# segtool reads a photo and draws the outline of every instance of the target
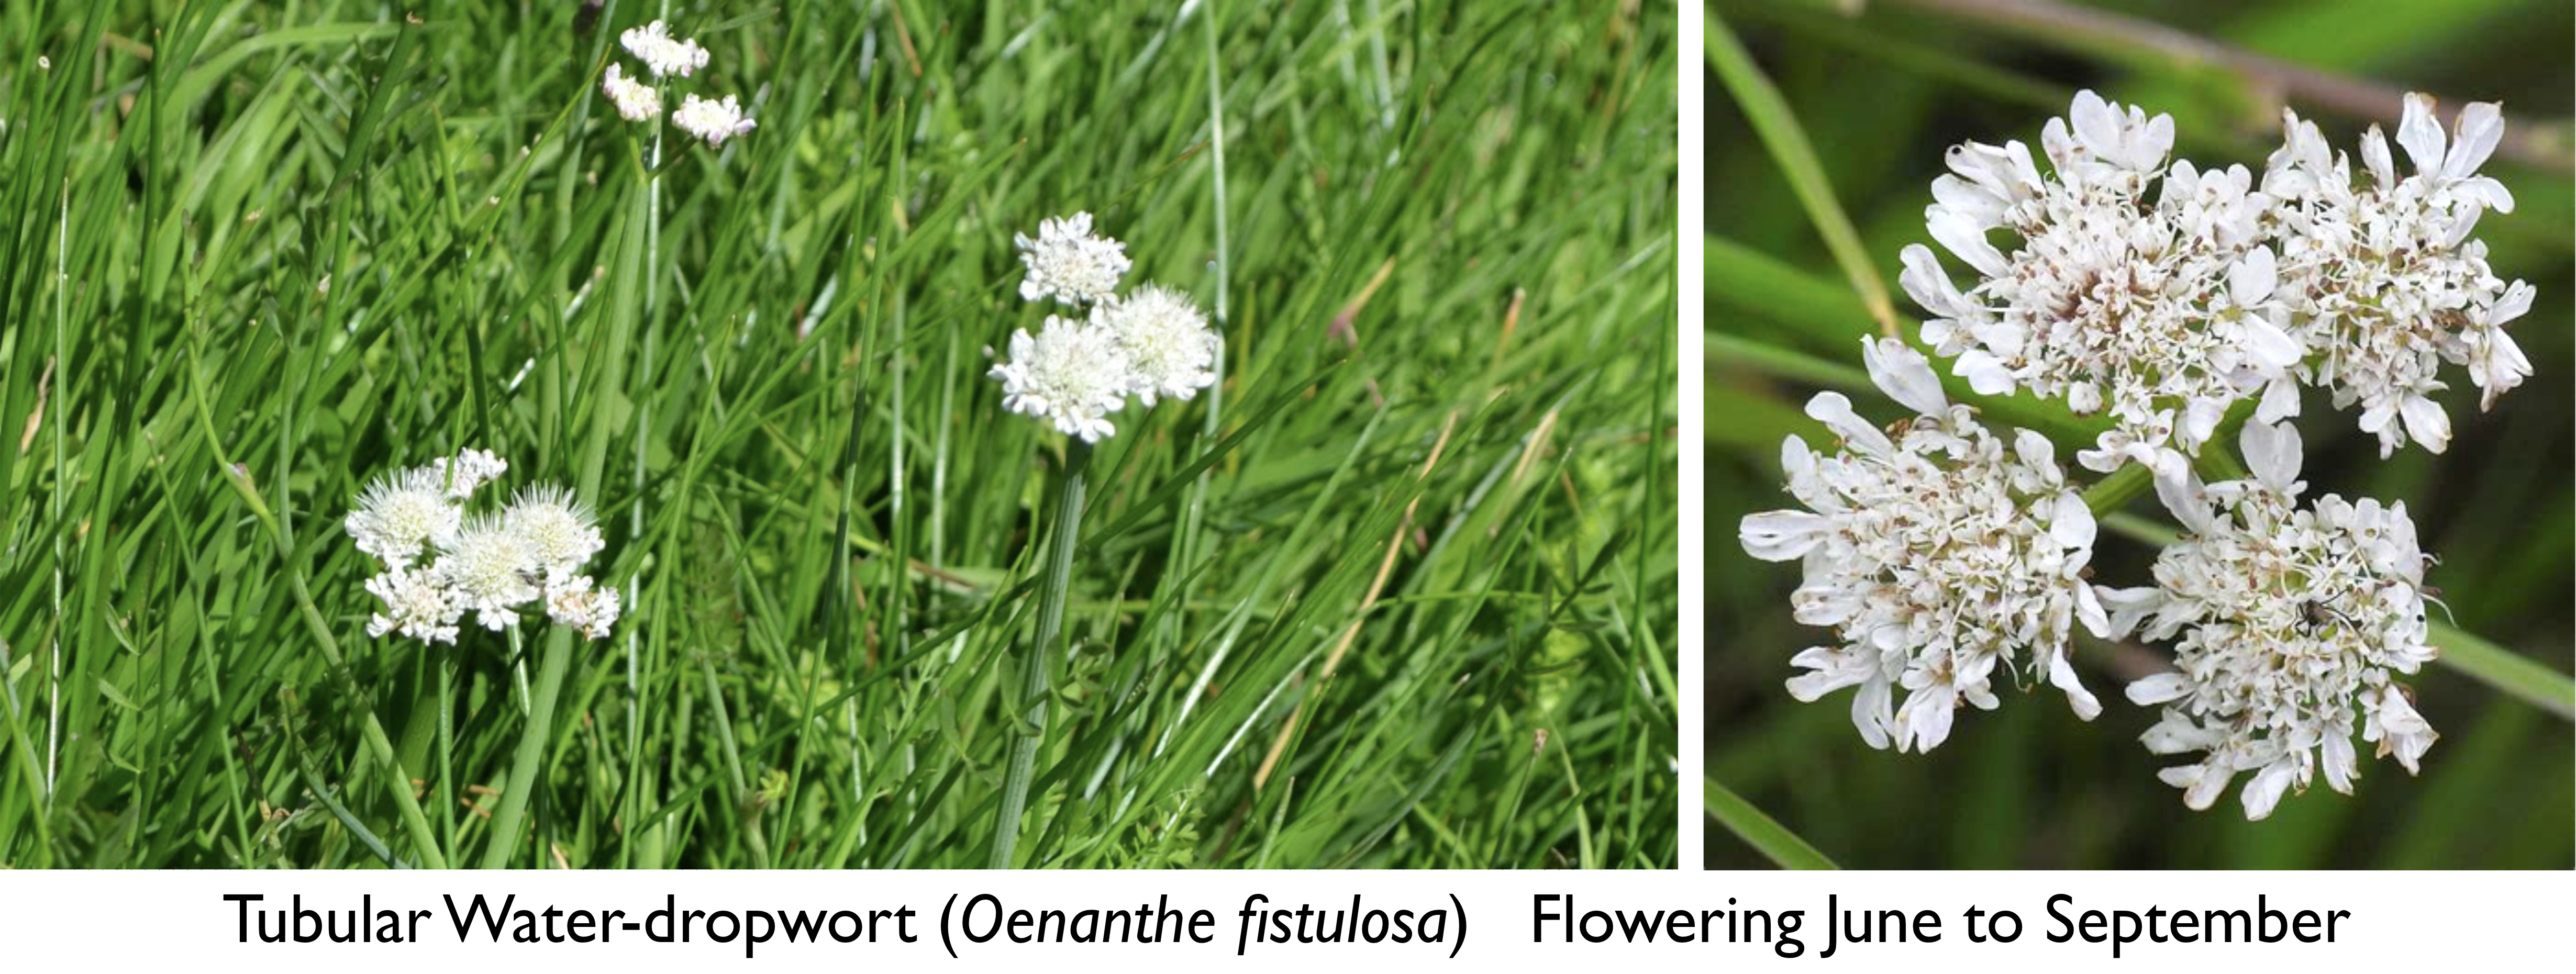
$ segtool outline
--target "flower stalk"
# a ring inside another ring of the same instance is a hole
[[[1085,469],[1092,451],[1090,445],[1074,438],[1068,444],[1043,577],[1038,631],[1023,662],[1023,687],[1019,705],[1027,723],[1013,743],[989,868],[1010,869],[1021,817],[1034,775],[1036,755],[1044,744],[1050,687],[1048,664],[1062,641],[1064,611],[1071,585],[1073,554],[1086,495]]]

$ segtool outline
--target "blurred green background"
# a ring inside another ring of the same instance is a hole
[[[2427,575],[2462,626],[2564,675],[2571,664],[2570,408],[2571,186],[2571,8],[2566,2],[2119,3],[2081,6],[1983,0],[1888,0],[1867,4],[1723,2],[1709,8],[1751,53],[1793,110],[1900,316],[1920,314],[1894,287],[1901,247],[1930,240],[1921,218],[1944,148],[1961,140],[2037,142],[2040,126],[2081,86],[2176,117],[2179,156],[2261,170],[2285,99],[2348,153],[2369,118],[2327,106],[2336,94],[2276,80],[2302,68],[2348,83],[2437,94],[2448,108],[2469,100],[2502,100],[2515,146],[2486,166],[2518,199],[2513,215],[2490,214],[2478,227],[2498,275],[2531,281],[2540,299],[2514,330],[2538,374],[2483,415],[2464,373],[2447,373],[2456,438],[2443,457],[2410,447],[2384,463],[2354,420],[2312,390],[2304,419],[2311,491],[2406,501],[2437,564]],[[1929,757],[1869,750],[1849,725],[1848,693],[1800,706],[1782,688],[1793,652],[1832,636],[1791,620],[1787,598],[1799,571],[1746,557],[1735,536],[1742,514],[1789,506],[1776,465],[1781,436],[1822,432],[1797,411],[1813,388],[1754,365],[1740,350],[1775,346],[1858,368],[1854,343],[1814,324],[1841,315],[1856,338],[1872,321],[1729,88],[1702,62],[1708,77],[1707,667],[1707,773],[1843,866],[1900,868],[2569,867],[2576,843],[2576,749],[2568,720],[2437,665],[2413,680],[2423,711],[2442,735],[2416,779],[2388,759],[2367,763],[2355,797],[2315,787],[2258,824],[2243,821],[2232,793],[2209,813],[2188,812],[2136,738],[2156,716],[2117,697],[2134,670],[2170,656],[2166,647],[2083,647],[2084,677],[2107,704],[2097,722],[2079,722],[2054,693],[2014,694],[1998,712],[1965,714],[1950,740]],[[2095,555],[2100,580],[2144,579],[2153,550],[2106,531]],[[1759,867],[1771,861],[1712,822],[1706,861],[1713,868]],[[2179,53],[2198,43],[2267,60],[2254,68]],[[1886,415],[1884,398],[1854,396],[1864,414]],[[2392,130],[2400,103],[2390,95],[2378,120]],[[2151,497],[2125,509],[2163,519]]]

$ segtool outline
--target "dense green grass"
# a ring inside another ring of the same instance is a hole
[[[1153,279],[1186,288],[1215,311],[1227,343],[1221,386],[1191,402],[1130,411],[1092,459],[1055,692],[1013,861],[1052,866],[1671,866],[1676,845],[1674,312],[1675,30],[1671,8],[1519,3],[1224,3],[673,5],[669,18],[714,51],[691,90],[742,93],[760,128],[717,152],[620,121],[593,92],[617,30],[650,16],[630,0],[581,33],[574,3],[422,5],[425,23],[386,22],[377,3],[11,4],[0,15],[0,417],[0,651],[8,689],[0,763],[0,865],[109,866],[981,866],[990,850],[1034,622],[1046,503],[1064,439],[1000,408],[985,351],[1042,314],[1019,300],[1012,233],[1087,208]],[[504,487],[561,481],[604,514],[603,578],[634,586],[629,616],[606,642],[469,633],[456,648],[364,636],[369,572],[338,523],[368,478],[465,446],[495,448],[513,463]]]
[[[2576,856],[2576,742],[2569,725],[2570,590],[2576,583],[2576,510],[2571,504],[2571,254],[2576,252],[2567,5],[2500,0],[2465,3],[2063,4],[2135,15],[2286,62],[2461,101],[2501,99],[2523,145],[2485,167],[2517,196],[2517,211],[2479,224],[2498,274],[2532,281],[2540,300],[2514,331],[2538,373],[2486,414],[2463,376],[2446,395],[2457,438],[2441,457],[2411,447],[2382,462],[2372,441],[2312,392],[2304,418],[2310,491],[2406,501],[2437,564],[2427,573],[2458,628],[2436,634],[2446,659],[2412,681],[2424,713],[2442,735],[2417,778],[2387,760],[2369,763],[2353,798],[2318,787],[2252,824],[2227,799],[2209,813],[2188,812],[2136,738],[2156,716],[2104,690],[2160,666],[2168,649],[2079,641],[2079,662],[2107,709],[2089,725],[2041,694],[1962,719],[1950,740],[1930,756],[1872,751],[1854,734],[1842,699],[1800,706],[1783,691],[1792,653],[1830,634],[1794,623],[1787,602],[1798,571],[1747,557],[1734,534],[1742,514],[1789,506],[1776,459],[1782,435],[1831,436],[1797,410],[1817,387],[1845,388],[1870,416],[1892,408],[1862,377],[1852,338],[1877,328],[1863,274],[1892,287],[1904,244],[1929,241],[1923,214],[1945,147],[1965,139],[2030,142],[2080,85],[2175,116],[2180,156],[2258,168],[2279,139],[2277,94],[2207,58],[2178,58],[2151,48],[2139,33],[2088,33],[1979,18],[2006,5],[1890,0],[1853,17],[1830,4],[1722,3],[1715,6],[1810,145],[1821,183],[1853,225],[1854,249],[1822,226],[1747,105],[1720,76],[1732,53],[1711,46],[1708,253],[1707,771],[1711,785],[1778,823],[1738,814],[1742,835],[1713,832],[1706,849],[1712,867],[1804,862],[1804,846],[1848,867],[2566,867]],[[2145,577],[2155,550],[2135,529],[2168,518],[2152,498],[2130,498],[2095,549],[2098,576],[2127,585]],[[1979,401],[1991,416],[2075,442],[2091,438],[2060,409],[2025,397]],[[2367,119],[2292,98],[2347,151]],[[1899,294],[1899,315],[1920,314]]]

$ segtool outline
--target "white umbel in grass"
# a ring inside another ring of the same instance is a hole
[[[684,97],[683,104],[671,114],[673,122],[688,133],[712,146],[719,147],[728,139],[749,133],[757,123],[744,116],[734,96],[728,95],[719,100],[705,99],[693,93]]]
[[[1206,315],[1182,292],[1157,284],[1147,284],[1124,298],[1094,310],[1094,320],[1107,328],[1124,350],[1131,365],[1129,390],[1146,407],[1152,407],[1162,395],[1186,401],[1217,380],[1213,370],[1218,340],[1208,326]]]
[[[1004,408],[1042,420],[1060,432],[1091,444],[1116,432],[1107,416],[1123,407],[1134,378],[1127,354],[1111,331],[1101,325],[1049,315],[1034,338],[1024,329],[1016,331],[1009,342],[1010,359],[993,365],[988,375],[1003,384]]]
[[[1019,291],[1024,300],[1033,302],[1050,299],[1067,306],[1079,307],[1113,300],[1120,279],[1132,265],[1120,240],[1092,234],[1093,220],[1089,212],[1077,212],[1070,216],[1043,220],[1038,237],[1015,235],[1015,243],[1027,272]]]
[[[503,474],[509,465],[489,451],[469,450],[380,478],[367,488],[344,523],[358,549],[378,560],[384,570],[365,584],[381,605],[367,629],[374,638],[394,633],[432,643],[454,643],[467,612],[486,630],[501,631],[519,623],[522,612],[541,601],[549,618],[594,638],[604,638],[620,613],[620,599],[614,589],[597,589],[582,569],[605,545],[589,510],[562,488],[550,485],[521,490],[500,512],[469,515],[465,508],[478,488]]]
[[[642,61],[653,78],[687,77],[710,64],[711,54],[692,39],[671,37],[666,23],[658,20],[621,33],[621,44],[628,53]],[[733,95],[713,99],[687,92],[671,115],[672,122],[689,135],[715,148],[756,128]],[[623,118],[632,122],[650,122],[662,112],[662,90],[627,76],[621,65],[611,63],[605,71],[600,88]]]
[[[710,54],[692,39],[671,37],[664,21],[656,20],[646,25],[624,31],[620,36],[621,45],[631,54],[645,63],[655,77],[686,76],[707,66],[710,60]]]

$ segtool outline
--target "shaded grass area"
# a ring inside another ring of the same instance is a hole
[[[947,5],[672,6],[667,18],[714,54],[687,90],[741,95],[760,127],[717,151],[620,119],[594,92],[618,30],[650,18],[649,5],[614,3],[585,31],[577,4],[457,4],[410,24],[368,4],[12,5],[0,14],[0,407],[11,441],[0,445],[0,667],[8,679],[0,863],[29,866],[974,866],[990,850],[1037,604],[1040,513],[1063,439],[1001,409],[986,350],[1044,315],[1019,301],[1012,234],[1087,209],[1137,262],[1130,278],[1182,286],[1210,307],[1227,343],[1221,384],[1193,401],[1128,412],[1093,457],[1049,719],[1012,861],[1045,866],[1670,866],[1675,852],[1674,79],[1672,11],[1446,3]],[[609,640],[468,633],[455,648],[365,638],[367,562],[338,524],[368,478],[472,445],[511,461],[504,487],[560,481],[600,512],[609,548],[593,568],[631,597]]]
[[[1830,437],[1797,410],[1814,388],[1849,385],[1853,338],[1873,331],[1870,312],[1750,123],[1711,70],[1709,334],[1707,774],[1836,862],[1857,867],[2566,867],[2576,856],[2576,744],[2560,704],[2569,666],[2576,527],[2570,520],[2571,275],[2570,86],[2570,11],[2544,4],[2350,5],[2076,5],[2083,12],[2143,16],[2234,49],[2391,88],[2431,90],[2449,102],[2502,99],[2530,154],[2487,166],[2515,192],[2517,210],[2480,223],[2498,274],[2532,281],[2541,297],[2516,332],[2538,374],[2483,415],[2464,377],[2445,398],[2459,436],[2441,457],[2413,448],[2381,462],[2373,441],[2315,395],[2304,418],[2311,492],[2405,500],[2438,564],[2428,573],[2457,628],[2498,646],[2483,679],[2505,670],[2563,688],[2557,694],[2505,694],[2454,665],[2435,666],[2413,681],[2422,710],[2443,735],[2416,779],[2388,760],[2369,764],[2353,798],[2323,790],[2287,799],[2269,821],[2246,823],[2225,800],[2209,814],[2188,812],[2137,739],[2156,715],[2106,694],[2106,713],[2088,725],[2040,692],[1964,718],[1950,741],[1928,757],[1872,751],[1856,737],[1839,699],[1802,707],[1780,688],[1795,650],[1831,637],[1789,618],[1796,570],[1747,557],[1733,535],[1743,513],[1789,506],[1776,464],[1782,436]],[[1795,115],[1833,192],[1886,281],[1904,244],[1929,241],[1922,217],[1944,148],[1964,138],[2029,141],[2079,86],[2175,115],[2179,156],[2258,168],[2278,139],[2278,90],[2221,64],[2172,59],[2136,35],[2028,31],[1969,13],[2010,5],[1898,0],[1851,18],[1820,4],[1716,4]],[[2079,662],[2097,692],[2162,659],[2081,639]],[[2099,578],[2143,579],[2156,549],[2107,531],[2095,554]],[[2037,402],[2022,396],[1979,403],[1989,416],[2073,443],[2091,434],[2050,422]],[[1771,865],[1780,857],[1722,831],[1707,846],[1710,866]],[[2292,101],[2347,148],[2367,121]],[[2163,521],[2152,496],[2136,496],[2120,509]]]

